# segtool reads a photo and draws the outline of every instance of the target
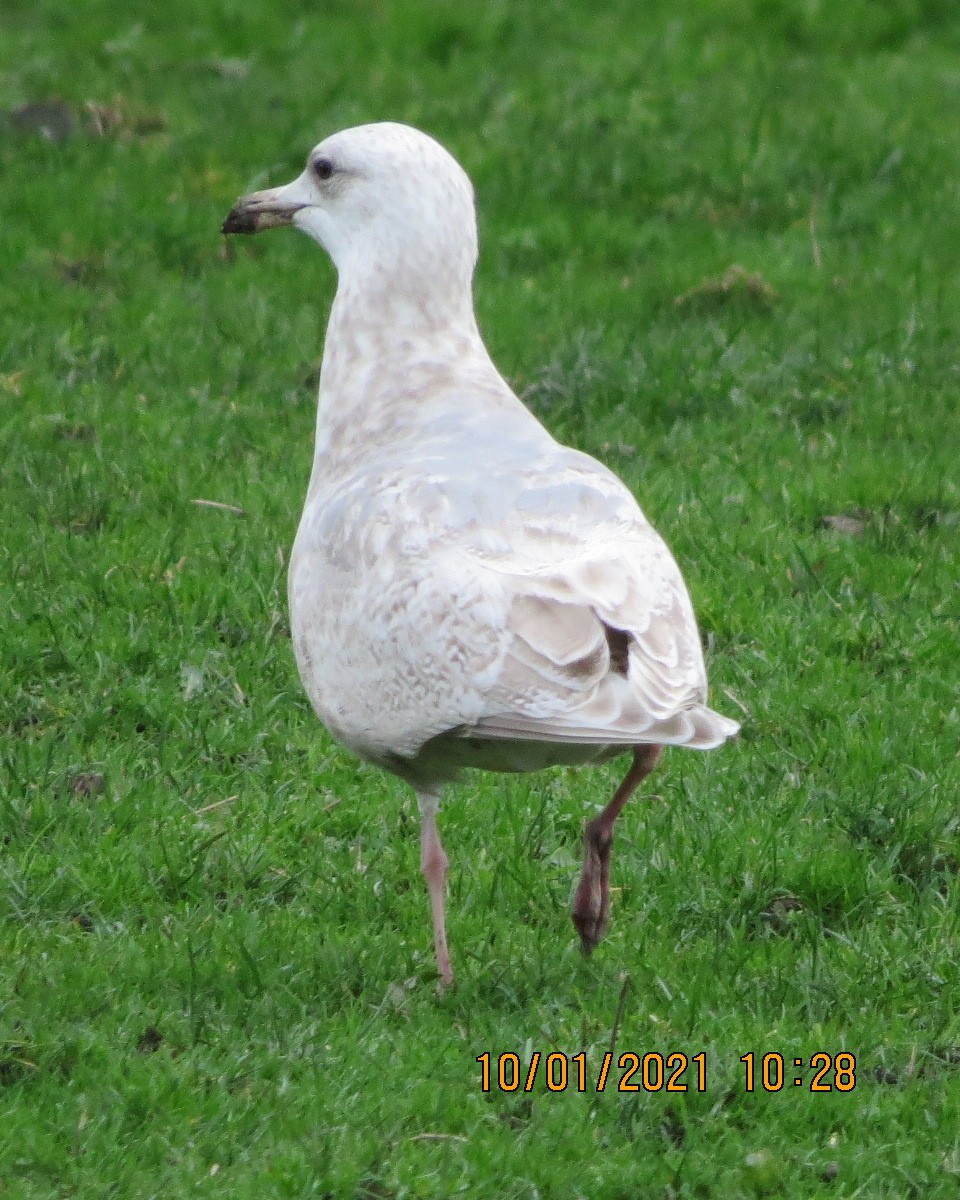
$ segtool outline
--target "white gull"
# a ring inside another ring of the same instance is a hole
[[[406,125],[383,123],[346,129],[313,149],[303,173],[289,185],[244,196],[226,217],[224,233],[246,233],[289,223],[325,247],[339,272],[322,362],[313,470],[288,570],[291,626],[298,671],[318,716],[338,742],[411,783],[422,815],[422,867],[430,893],[438,969],[445,984],[453,981],[445,933],[446,858],[435,823],[441,789],[467,766],[497,771],[535,771],[552,764],[596,762],[631,750],[634,762],[608,807],[585,826],[583,869],[572,914],[587,953],[603,935],[609,918],[609,864],[614,822],[630,794],[668,745],[713,749],[737,732],[738,724],[707,707],[706,673],[691,600],[672,555],[623,483],[596,459],[560,444],[515,396],[490,359],[476,325],[471,292],[478,242],[472,188],[466,173],[434,139]]]

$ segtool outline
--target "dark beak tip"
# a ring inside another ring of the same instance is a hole
[[[223,222],[222,231],[223,235],[253,233],[257,228],[255,214],[236,205],[228,214]]]

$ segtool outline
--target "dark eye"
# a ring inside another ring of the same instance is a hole
[[[315,176],[321,181],[325,181],[331,178],[334,171],[334,167],[331,161],[325,158],[321,158],[313,161],[312,166]]]

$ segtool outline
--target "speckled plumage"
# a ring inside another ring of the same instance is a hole
[[[591,457],[559,444],[512,392],[489,358],[474,319],[471,287],[477,247],[472,188],[463,170],[437,142],[403,125],[382,124],[341,131],[314,149],[304,174],[291,185],[244,199],[227,220],[242,231],[285,218],[325,245],[340,275],[324,348],[313,472],[290,563],[289,592],[294,649],[302,680],[321,721],[349,749],[411,781],[423,798],[468,766],[514,771],[603,758],[635,746],[673,744],[708,750],[735,734],[738,725],[708,708],[704,662],[689,596],[672,556],[620,479]],[[332,168],[329,180],[317,178],[321,161]]]

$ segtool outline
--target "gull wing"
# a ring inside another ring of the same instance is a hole
[[[548,502],[535,518],[529,496],[506,554],[480,552],[483,569],[497,574],[505,597],[506,649],[496,681],[484,696],[484,712],[465,734],[489,738],[603,745],[681,744],[704,749],[715,747],[737,732],[738,724],[708,709],[706,673],[693,609],[679,569],[666,546],[620,481],[584,455],[590,469],[581,475],[580,489],[589,483],[597,501],[559,510]]]

